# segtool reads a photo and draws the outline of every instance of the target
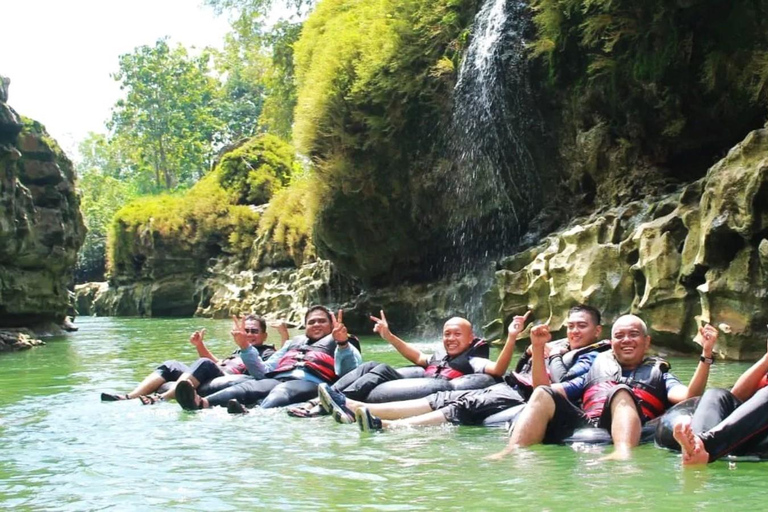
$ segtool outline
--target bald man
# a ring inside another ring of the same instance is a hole
[[[495,362],[488,358],[488,346],[485,341],[474,336],[471,322],[464,318],[454,317],[444,323],[442,335],[443,348],[432,354],[427,354],[393,334],[390,329],[383,310],[379,317],[370,317],[375,324],[373,330],[394,347],[403,357],[425,370],[416,372],[409,368],[407,375],[386,364],[380,363],[369,363],[363,365],[331,386],[323,386],[325,393],[319,396],[325,408],[330,411],[334,410],[327,396],[342,393],[346,398],[363,401],[375,387],[385,382],[411,377],[421,377],[451,380],[468,374],[483,373],[498,378],[505,373],[511,361],[517,336],[523,328],[526,317],[516,317],[514,322],[515,328],[510,327],[507,340]],[[335,418],[342,423],[352,423],[355,417],[347,411],[339,411],[339,416]],[[435,391],[431,388],[425,387],[423,397]]]
[[[646,324],[635,315],[624,315],[614,323],[611,335],[611,351],[598,355],[588,373],[571,381],[536,388],[528,404],[516,422],[508,446],[490,458],[498,459],[520,448],[540,443],[560,443],[577,429],[584,427],[601,427],[610,431],[616,451],[607,458],[624,460],[630,456],[631,448],[639,444],[642,424],[660,415],[670,406],[688,398],[701,395],[706,385],[709,373],[709,364],[702,358],[688,386],[683,385],[669,370],[669,363],[659,358],[645,356],[651,341]],[[701,329],[704,351],[710,353],[717,339],[717,330],[710,325]],[[543,351],[534,346],[533,358],[542,358]],[[532,344],[537,339],[532,332]]]

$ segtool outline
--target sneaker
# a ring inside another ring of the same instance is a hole
[[[197,410],[202,408],[202,403],[196,392],[196,391],[192,384],[189,381],[183,380],[177,383],[175,390],[176,399],[180,406],[185,410]]]
[[[127,400],[128,396],[124,394],[101,393],[100,399],[104,402],[118,401]]]
[[[350,424],[354,422],[354,414],[346,405],[346,398],[342,393],[335,390],[325,383],[318,385],[318,397],[323,408],[332,415],[335,420],[339,423]]]
[[[383,430],[382,422],[381,419],[371,414],[369,410],[365,407],[361,407],[355,411],[356,420],[359,427],[362,432],[374,432]]]
[[[236,399],[230,399],[227,404],[227,412],[230,414],[248,414],[249,410],[242,404]]]

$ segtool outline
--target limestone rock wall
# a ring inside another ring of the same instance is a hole
[[[34,327],[53,323],[62,324],[67,312],[69,301],[67,286],[70,282],[78,251],[84,241],[85,229],[79,209],[79,200],[75,190],[75,178],[71,162],[39,123],[22,118],[6,104],[8,79],[3,79],[0,88],[0,327]]]
[[[748,358],[765,351],[766,324],[768,318],[768,129],[752,132],[707,172],[706,177],[658,200],[633,202],[621,207],[602,211],[572,222],[569,227],[547,237],[537,246],[501,261],[487,309],[498,311],[505,322],[527,307],[533,307],[535,319],[548,320],[555,329],[563,328],[567,308],[580,301],[600,307],[604,315],[604,325],[608,326],[622,313],[633,312],[646,319],[656,344],[682,350],[697,350],[692,340],[702,320],[716,324],[724,322],[732,326],[732,334],[721,334],[717,349],[722,355],[732,358]]]

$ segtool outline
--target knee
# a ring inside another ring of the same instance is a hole
[[[529,401],[529,405],[540,407],[544,407],[548,406],[555,407],[554,399],[551,393],[555,392],[551,388],[545,387],[537,387],[534,391]]]
[[[611,399],[610,407],[611,411],[615,411],[619,409],[623,409],[632,413],[639,418],[639,413],[638,415],[635,399],[631,392],[626,389],[621,389],[616,391]]]
[[[709,388],[702,394],[701,402],[706,401],[718,402],[725,399],[729,399],[732,395],[730,391],[726,389],[720,388]]]

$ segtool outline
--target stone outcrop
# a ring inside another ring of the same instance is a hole
[[[6,104],[9,80],[3,78],[0,82],[0,327],[32,327],[63,323],[70,302],[67,288],[78,251],[84,241],[85,229],[79,209],[79,200],[75,190],[75,178],[71,162],[39,123],[21,117]]]
[[[528,307],[533,307],[535,318],[549,321],[554,329],[562,329],[568,307],[579,302],[585,302],[601,308],[605,325],[610,325],[620,314],[632,312],[646,319],[656,344],[686,351],[696,350],[693,339],[701,322],[726,323],[733,329],[730,334],[722,333],[716,349],[727,358],[747,358],[764,352],[768,309],[765,299],[768,294],[768,128],[752,132],[721,161],[709,169],[706,177],[660,199],[634,202],[575,220],[566,228],[545,238],[540,244],[500,262],[489,308],[494,311],[498,302],[504,321]]]
[[[45,345],[45,342],[36,338],[34,334],[28,330],[23,329],[21,330],[0,330],[0,353],[14,351],[30,349],[35,346]]]

